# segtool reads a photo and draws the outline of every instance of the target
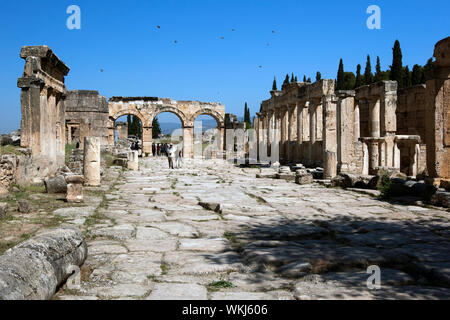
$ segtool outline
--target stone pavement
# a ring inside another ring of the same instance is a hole
[[[115,166],[105,170],[101,188],[87,188],[85,208],[62,208],[55,212],[83,229],[88,239],[89,256],[81,271],[81,287],[77,289],[61,288],[55,299],[359,299],[450,299],[450,212],[441,209],[410,206],[380,201],[369,196],[341,189],[327,188],[315,184],[303,186],[282,180],[268,179],[254,179],[258,169],[241,169],[220,160],[185,160],[182,169],[168,170],[167,159],[142,159],[139,171],[127,171]],[[370,265],[378,265],[381,269],[381,289],[369,291],[366,282],[370,275],[365,272]],[[220,204],[220,210],[212,211],[200,206],[198,202]]]

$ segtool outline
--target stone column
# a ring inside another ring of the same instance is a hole
[[[101,182],[100,173],[101,158],[100,149],[100,137],[85,137],[84,142],[84,164],[83,169],[84,175],[85,185],[92,186],[100,186]]]
[[[280,124],[281,128],[280,133],[281,133],[280,144],[281,145],[280,152],[280,157],[286,160],[287,156],[286,148],[287,136],[287,106],[282,106],[279,111],[280,115]]]
[[[314,160],[314,145],[316,141],[316,132],[317,134],[316,125],[317,127],[316,119],[317,119],[315,114],[316,112],[316,106],[315,102],[311,101],[310,103],[309,112],[310,121],[309,122],[310,137],[309,154],[309,160],[312,161]]]
[[[219,151],[219,155],[218,158],[223,159],[225,159],[225,148],[226,150],[225,141],[225,126],[222,126],[219,128],[220,132],[220,141],[218,144],[219,148],[218,153]]]
[[[321,125],[322,125],[323,129],[323,140],[322,144],[323,148],[324,176],[325,179],[330,179],[336,176],[337,172],[337,102],[334,95],[328,95],[323,97],[322,111],[323,115],[322,117],[323,121]]]
[[[369,174],[375,174],[376,169],[379,165],[379,141],[377,140],[370,140],[369,145],[369,170]]]
[[[354,108],[354,129],[353,127],[354,135],[354,142],[358,142],[360,137],[360,113],[359,102],[358,100]]]
[[[183,129],[183,157],[186,158],[193,158],[194,156],[193,152],[194,144],[194,126],[184,126]]]
[[[290,162],[294,160],[295,156],[295,150],[293,150],[292,145],[293,147],[293,142],[296,141],[297,131],[297,119],[296,121],[297,116],[296,115],[297,109],[296,105],[291,105],[288,109],[288,122],[287,126],[288,134],[287,141],[288,139],[287,146],[287,158]]]
[[[146,126],[144,128],[143,126],[142,138],[142,142],[143,146],[142,155],[144,157],[151,157],[152,155],[152,127]]]
[[[380,100],[378,99],[372,99],[368,101],[369,103],[369,115],[370,136],[376,138],[380,137]]]
[[[129,154],[128,155],[127,168],[130,170],[137,171],[139,168],[139,156],[138,151],[131,151],[127,153]]]

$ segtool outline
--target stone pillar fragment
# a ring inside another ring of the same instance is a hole
[[[142,138],[143,146],[142,154],[144,157],[148,157],[152,156],[152,127],[145,126],[144,128],[143,126],[143,134]]]
[[[183,129],[183,154],[184,158],[193,158],[194,156],[193,152],[194,146],[194,127],[192,126],[184,126]]]
[[[138,151],[131,151],[127,153],[129,154],[128,155],[127,168],[130,170],[137,171],[139,168],[139,156]]]
[[[84,163],[83,168],[85,183],[85,185],[90,186],[100,186],[101,182],[100,173],[101,158],[100,143],[100,138],[96,137],[85,137],[84,142]]]
[[[80,175],[69,175],[71,176],[66,176],[65,178],[67,185],[67,191],[66,198],[67,202],[72,203],[81,203],[84,201],[83,198],[83,189],[84,177]]]

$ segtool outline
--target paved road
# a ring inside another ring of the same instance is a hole
[[[444,210],[383,202],[369,196],[340,189],[327,188],[317,185],[302,186],[280,180],[255,178],[258,169],[241,169],[219,160],[185,161],[183,168],[169,171],[165,159],[141,160],[140,171],[128,171],[113,167],[106,170],[102,188],[86,190],[86,208],[60,209],[56,213],[84,229],[88,238],[89,256],[82,270],[81,289],[61,288],[55,299],[393,299],[450,298],[450,213]],[[366,286],[369,275],[366,268],[371,265],[379,266],[381,273],[380,289],[371,290]],[[208,211],[199,205],[200,201],[221,204],[221,212]]]

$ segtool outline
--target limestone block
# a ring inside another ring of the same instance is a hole
[[[44,181],[46,192],[52,194],[62,193],[66,193],[67,191],[67,184],[65,179],[64,176],[60,175],[54,178],[46,178]]]
[[[0,203],[0,220],[3,220],[7,218],[7,207],[8,209],[7,203]]]
[[[51,229],[39,233],[32,238],[6,251],[4,255],[0,256],[0,300],[40,300],[52,298],[57,288],[73,273],[74,267],[80,266],[85,260],[87,256],[87,246],[82,234],[78,229],[70,227]]]
[[[92,186],[99,186],[101,182],[101,172],[100,167],[101,163],[100,154],[100,138],[96,137],[85,137],[84,142],[84,164],[83,169],[85,181],[85,185]]]
[[[295,183],[302,185],[306,184],[310,184],[313,183],[313,175],[309,173],[304,174],[298,175],[295,178]]]
[[[9,193],[7,189],[0,185],[0,199],[4,199],[8,197]]]
[[[18,201],[18,211],[21,213],[29,213],[31,211],[31,207],[30,202],[24,199],[22,199]]]
[[[66,198],[67,202],[72,203],[79,203],[83,202],[83,189],[84,177],[80,175],[72,175],[66,177],[67,187],[67,193]]]
[[[450,208],[450,192],[448,192],[443,189],[440,189],[432,196],[431,201],[432,204],[438,206],[442,206],[446,208]]]
[[[288,181],[294,181],[296,176],[294,175],[296,174],[289,172],[291,173],[280,173],[276,174],[276,179],[280,179]]]

